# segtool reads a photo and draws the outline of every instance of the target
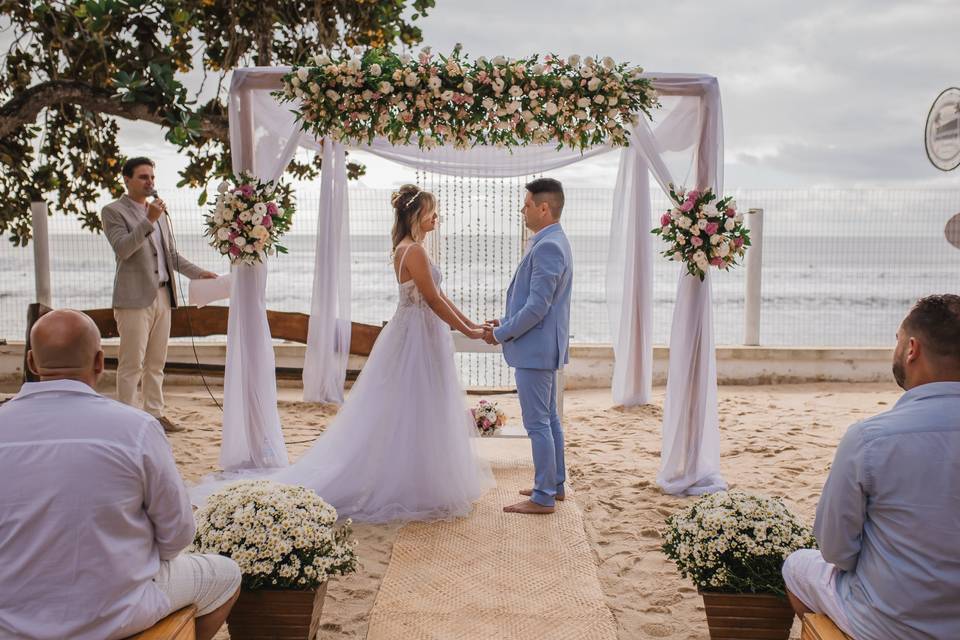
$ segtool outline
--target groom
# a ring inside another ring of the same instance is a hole
[[[513,513],[543,514],[554,513],[555,501],[564,499],[565,472],[562,427],[557,409],[557,370],[568,361],[569,322],[572,281],[572,260],[570,244],[559,222],[564,203],[562,184],[555,179],[541,178],[527,184],[523,210],[526,225],[534,234],[507,292],[506,315],[502,320],[490,320],[484,334],[485,342],[501,345],[505,361],[514,369],[524,425],[531,440],[535,470],[534,489],[520,492],[531,499],[505,507],[503,511]]]

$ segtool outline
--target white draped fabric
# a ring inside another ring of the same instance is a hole
[[[629,405],[649,402],[652,382],[652,345],[651,340],[653,251],[650,235],[649,172],[664,186],[675,178],[683,185],[693,176],[697,188],[722,187],[722,120],[717,79],[703,75],[650,73],[663,104],[651,124],[642,119],[634,129],[630,147],[623,149],[614,200],[607,282],[607,292],[616,358],[613,387],[615,401]],[[299,145],[324,153],[314,283],[304,378],[305,400],[341,402],[350,335],[348,217],[346,176],[342,144],[318,141],[312,134],[301,132],[288,105],[277,102],[269,93],[279,89],[287,66],[235,70],[231,87],[230,130],[235,166],[252,167],[259,176],[278,177]],[[719,475],[719,440],[716,401],[716,375],[709,282],[681,275],[671,335],[670,367],[664,416],[662,466],[658,481],[668,493],[703,493],[724,487]],[[410,167],[441,174],[489,178],[517,176],[554,169],[612,150],[603,146],[584,152],[544,145],[505,150],[486,146],[464,150],[445,147],[428,150],[376,140],[372,144],[355,147]]]

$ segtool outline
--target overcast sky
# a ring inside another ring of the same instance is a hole
[[[960,169],[946,174],[930,166],[923,149],[923,126],[932,101],[944,88],[960,85],[960,3],[956,0],[913,0],[909,2],[850,0],[803,2],[774,0],[639,0],[623,1],[437,0],[437,6],[421,24],[425,44],[446,53],[459,41],[470,56],[521,56],[536,52],[606,56],[643,66],[648,71],[708,73],[719,78],[724,112],[726,153],[727,188],[889,186],[960,187]],[[127,155],[148,154],[162,161],[161,179],[172,187],[176,168],[183,164],[154,126],[124,125],[121,142]],[[608,154],[573,173],[587,186],[612,185],[616,154]],[[364,183],[386,187],[409,178],[406,172],[374,159]]]

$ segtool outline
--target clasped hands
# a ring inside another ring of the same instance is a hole
[[[474,339],[480,339],[491,345],[495,345],[499,344],[493,333],[494,328],[500,326],[500,322],[498,319],[486,320],[483,325],[474,325],[473,330],[468,336]]]

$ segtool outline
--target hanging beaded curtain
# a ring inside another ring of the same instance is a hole
[[[478,322],[502,316],[505,305],[506,292],[515,268],[521,259],[527,234],[520,211],[524,195],[524,185],[536,176],[490,179],[465,176],[454,176],[416,170],[416,185],[436,194],[440,224],[428,241],[427,249],[443,275],[443,288],[446,295],[470,317]],[[502,389],[513,388],[513,378],[499,353],[457,353],[456,358],[462,382],[466,387]]]

